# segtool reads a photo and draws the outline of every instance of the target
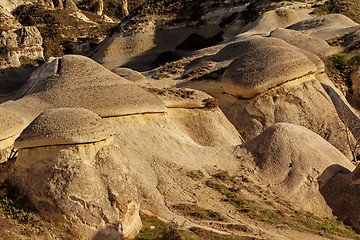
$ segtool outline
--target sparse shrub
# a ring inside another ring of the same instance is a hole
[[[5,184],[0,186],[0,208],[3,213],[9,216],[22,222],[29,222],[33,220],[37,211],[33,206],[29,204],[29,200],[18,192],[17,189],[7,182]]]
[[[21,56],[19,59],[19,60],[22,65],[35,66],[39,66],[42,62],[41,60],[37,59],[32,59],[28,57],[24,56]]]
[[[208,98],[206,99],[205,99],[201,102],[205,103],[205,107],[211,109],[213,109],[219,107],[219,103],[217,99],[213,98]]]

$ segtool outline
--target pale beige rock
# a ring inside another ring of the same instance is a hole
[[[0,108],[0,121],[2,128],[1,126],[0,133],[0,140],[4,140],[15,135],[19,134],[26,125],[24,124],[26,124],[23,119],[19,116],[10,111],[5,109],[6,108]]]
[[[356,23],[349,18],[343,15],[339,14],[331,14],[304,20],[299,22],[293,25],[288,27],[289,28],[295,30],[301,31],[310,35],[310,36],[319,38],[325,40],[338,36],[342,36],[346,34],[354,31],[359,28],[359,24]]]
[[[303,54],[290,48],[274,46],[270,46],[250,51],[240,55],[227,68],[221,80],[222,86],[225,92],[246,98],[250,98],[282,83],[313,74],[317,71],[317,68],[311,60]]]
[[[42,60],[44,59],[42,46],[43,40],[41,35],[39,31],[36,27],[32,26],[28,26],[15,30],[11,30],[2,32],[0,36],[0,47],[2,46],[6,48],[5,52],[1,53],[1,57],[5,59],[5,64],[3,64],[2,68],[7,67],[19,67],[21,64],[20,57],[26,57],[31,59]]]
[[[28,82],[19,90],[14,99],[19,99],[25,96],[30,97],[37,98],[42,102],[47,104],[46,109],[52,108],[73,107],[80,107],[88,109],[103,117],[135,114],[157,112],[166,112],[165,104],[157,97],[127,80],[118,76],[87,57],[72,55],[68,55],[61,58],[51,59],[37,70],[30,78]]]
[[[134,83],[139,84],[147,84],[148,82],[145,76],[141,74],[141,73],[131,69],[119,67],[112,70],[112,72],[113,72],[121,77],[122,77]]]
[[[80,108],[59,108],[48,110],[39,115],[21,134],[19,138],[15,142],[15,148],[30,148],[43,146],[62,145],[66,144],[89,143],[104,140],[110,137],[113,133],[113,132],[110,126],[104,123],[100,116],[86,109]]]
[[[2,31],[0,35],[0,46],[3,48],[7,47],[12,48],[17,48],[19,47],[18,42],[18,35],[13,31]]]
[[[283,27],[283,28],[291,25],[296,23],[300,21],[300,18],[297,12],[293,9],[278,9],[280,10],[276,10],[268,11],[264,13],[256,20],[254,22],[250,23],[241,30],[242,33],[246,32],[247,33],[255,33],[253,34],[259,33],[268,34],[273,30],[277,28]]]
[[[270,36],[273,37],[281,39],[299,48],[313,53],[325,60],[326,59],[333,54],[339,52],[339,49],[334,48],[329,46],[326,41],[323,40],[318,38],[312,37],[306,34],[301,33],[301,32],[289,29],[284,29],[280,28],[271,32]]]
[[[229,96],[227,98],[216,95],[219,99],[220,105],[225,114],[238,130],[245,140],[249,140],[260,134],[265,128],[279,122],[285,122],[303,126],[320,135],[349,158],[352,159],[352,154],[348,144],[355,144],[355,140],[353,134],[353,127],[349,125],[345,125],[343,121],[343,117],[350,119],[350,115],[344,115],[341,111],[347,109],[343,102],[336,105],[318,81],[311,78],[307,80],[292,81],[271,89],[251,99],[244,99],[240,100]],[[346,129],[351,127],[351,131]]]
[[[85,15],[79,11],[77,11],[75,12],[70,14],[70,15],[75,17],[85,22],[93,24],[97,24],[96,23],[92,21]]]
[[[196,109],[170,108],[166,114],[146,114],[104,119],[115,128],[114,142],[121,146],[121,152],[130,162],[130,170],[143,197],[142,209],[154,212],[160,217],[169,220],[175,220],[180,223],[186,220],[167,207],[180,202],[205,201],[201,196],[189,193],[189,183],[196,184],[184,172],[198,169],[208,176],[208,172],[223,169],[233,173],[237,168],[238,160],[232,156],[234,150],[231,146],[242,144],[241,138],[236,130],[218,108],[210,109]],[[209,196],[206,202],[210,202],[219,206],[213,198]]]
[[[129,164],[125,156],[120,153],[120,148],[115,146],[111,137],[110,139],[94,143],[50,146],[26,149],[19,149],[18,157],[11,170],[11,181],[28,197],[30,201],[39,211],[42,216],[63,228],[68,230],[79,239],[91,239],[108,227],[113,230],[113,238],[109,236],[107,239],[117,239],[121,237],[127,239],[134,238],[142,226],[139,214],[139,200],[137,190],[133,185],[128,167]]]
[[[332,216],[332,211],[320,193],[317,179],[326,168],[334,164],[337,164],[349,169],[354,169],[354,165],[343,155],[335,148],[319,136],[311,131],[303,127],[286,123],[278,123],[266,129],[262,134],[243,145],[255,156],[256,173],[264,184],[281,195],[285,199],[305,210],[321,215]]]
[[[19,47],[23,47],[40,46],[42,45],[43,41],[42,37],[39,30],[34,26],[26,26],[22,28],[16,31],[16,32],[19,36]]]

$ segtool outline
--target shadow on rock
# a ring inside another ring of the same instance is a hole
[[[0,71],[0,95],[3,95],[10,94],[16,91],[27,81],[31,74],[37,67],[31,66],[21,66],[23,67],[2,69]]]
[[[341,220],[346,224],[351,225],[358,233],[360,230],[360,219],[359,215],[360,207],[360,177],[359,166],[352,172],[345,168],[339,165],[335,164],[326,168],[318,179],[320,191],[326,202],[329,205],[333,212],[333,215],[337,217]]]
[[[359,141],[360,139],[360,126],[359,124],[360,120],[358,116],[353,112],[340,96],[335,92],[333,88],[325,84],[322,84],[325,90],[328,94],[332,101],[340,118],[344,123],[346,126],[350,131],[357,141]]]

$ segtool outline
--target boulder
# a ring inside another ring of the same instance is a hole
[[[312,212],[324,216],[332,216],[332,210],[326,203],[319,191],[319,186],[318,179],[325,169],[332,165],[336,164],[345,168],[354,169],[354,165],[340,152],[330,144],[319,136],[306,128],[296,125],[285,123],[277,123],[267,129],[255,138],[247,142],[243,147],[249,150],[255,158],[256,174],[261,180],[268,187],[278,193],[286,200],[306,211]],[[350,208],[348,212],[354,212]]]
[[[23,192],[45,218],[68,230],[80,239],[91,239],[108,228],[108,239],[115,239],[122,238],[129,239],[134,238],[141,227],[141,221],[139,215],[139,201],[137,190],[132,182],[128,168],[129,162],[120,152],[118,147],[114,144],[111,136],[114,132],[105,127],[106,123],[97,115],[85,109],[62,108],[46,111],[30,124],[28,128],[22,133],[16,143],[19,150],[17,159],[11,170],[11,182]]]
[[[278,9],[280,10],[276,10],[268,11],[264,13],[257,19],[254,22],[250,23],[244,27],[241,31],[241,33],[265,34],[266,35],[277,28],[283,28],[294,24],[300,21],[300,18],[297,12],[293,9]]]
[[[295,30],[279,28],[271,32],[270,36],[276,38],[282,39],[290,44],[299,48],[313,53],[320,57],[321,59],[326,60],[330,56],[335,53],[339,52],[339,49],[334,48],[329,46],[326,41],[318,38],[312,37],[308,35]]]
[[[72,0],[64,0],[63,3],[64,10],[65,9],[73,11],[77,11],[79,10],[76,5]]]
[[[346,105],[342,101],[343,107],[335,106],[332,100],[317,79],[310,79],[298,81],[291,81],[269,90],[250,99],[219,98],[221,108],[232,123],[233,123],[245,140],[249,140],[260,134],[265,128],[279,122],[285,122],[303,126],[318,134],[334,146],[350,159],[354,158],[353,157],[350,145],[354,146],[357,143],[352,133],[356,134],[353,129],[350,122],[343,121],[343,117],[351,118],[348,114],[343,116],[342,108],[347,109]]]

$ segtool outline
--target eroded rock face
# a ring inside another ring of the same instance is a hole
[[[332,216],[332,209],[326,203],[324,198],[319,191],[318,177],[322,174],[325,169],[334,164],[353,170],[354,166],[349,160],[334,147],[319,136],[306,128],[296,125],[285,123],[278,123],[266,129],[258,136],[245,144],[243,146],[254,155],[256,167],[256,174],[264,184],[283,196],[287,200],[291,202],[295,205],[301,205],[301,209],[321,215]],[[347,214],[354,211],[348,209]]]
[[[21,25],[10,12],[12,9],[10,11],[5,7],[0,5],[0,20],[1,28],[2,30],[6,30],[17,29],[21,27]]]
[[[327,203],[331,208],[333,210],[333,214],[342,220],[346,223],[350,225],[358,231],[360,230],[360,221],[358,213],[360,209],[359,198],[360,190],[359,186],[360,178],[359,166],[353,171],[351,172],[352,169],[347,169],[335,164],[330,166],[323,172],[322,177],[329,175],[331,173],[328,177],[328,181],[321,185],[320,191]]]
[[[228,100],[224,101],[222,109],[229,119],[236,127],[241,134],[245,139],[249,140],[261,133],[267,127],[279,122],[287,122],[303,126],[315,132],[332,144],[348,157],[352,159],[349,143],[354,144],[354,138],[351,132],[346,130],[350,126],[346,126],[340,118],[338,110],[334,106],[332,101],[318,81],[314,79],[301,82],[291,82],[272,89],[251,99],[234,101]]]
[[[30,201],[34,204],[43,216],[68,230],[73,234],[81,239],[90,239],[100,233],[106,234],[105,229],[110,229],[107,239],[134,238],[141,227],[141,221],[139,215],[139,200],[137,191],[132,182],[129,171],[129,161],[120,153],[119,148],[113,142],[111,130],[102,128],[107,125],[96,114],[84,109],[54,109],[43,113],[26,129],[15,144],[20,148],[17,160],[12,169],[11,179],[14,184],[29,197]],[[48,139],[42,142],[41,139]]]
[[[269,37],[255,37],[227,45],[215,55],[207,59],[215,66],[209,71],[214,71],[223,68],[225,72],[217,79],[206,78],[191,80],[178,85],[205,91],[219,99],[220,106],[228,118],[238,130],[245,140],[250,140],[259,134],[266,128],[278,122],[287,122],[303,126],[315,132],[335,146],[350,159],[352,156],[349,145],[356,143],[351,131],[346,131],[347,127],[338,115],[342,115],[340,107],[334,105],[333,100],[319,83],[329,81],[324,71],[324,64],[321,59],[312,53],[294,46],[280,39]],[[339,99],[338,94],[333,94]]]
[[[0,36],[0,47],[6,49],[0,56],[6,61],[2,65],[2,67],[17,67],[21,65],[21,57],[25,57],[27,58],[41,61],[44,60],[42,44],[43,40],[41,35],[39,31],[36,27],[32,26],[28,26],[15,30],[3,31]]]

